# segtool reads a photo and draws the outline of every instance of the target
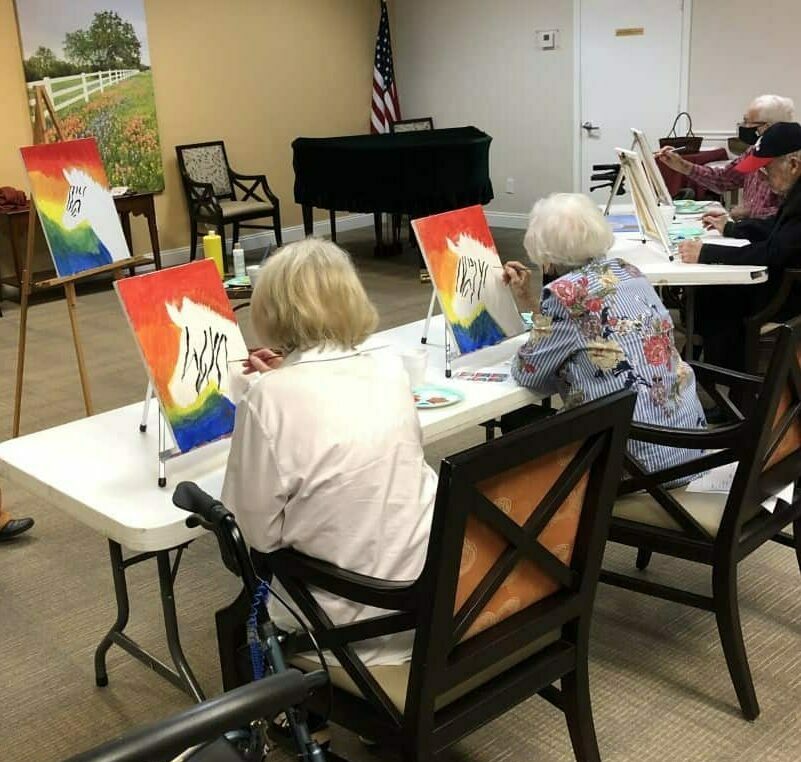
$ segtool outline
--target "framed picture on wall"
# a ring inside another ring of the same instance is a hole
[[[60,2],[56,13],[52,0],[15,0],[26,85],[30,94],[35,85],[43,85],[51,99],[66,139],[95,137],[111,186],[123,186],[140,191],[162,191],[164,182],[144,5],[144,0],[99,0],[95,2]]]

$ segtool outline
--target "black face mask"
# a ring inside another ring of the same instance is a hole
[[[738,138],[744,143],[748,145],[755,145],[759,137],[757,131],[758,127],[751,127],[740,125],[738,129]]]

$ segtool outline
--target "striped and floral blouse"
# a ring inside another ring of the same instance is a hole
[[[637,268],[619,259],[595,260],[555,280],[543,289],[540,314],[535,314],[530,337],[517,354],[512,370],[518,383],[544,394],[559,394],[568,408],[627,387],[637,392],[634,421],[648,424],[689,429],[705,428],[706,424],[703,410],[697,395],[694,373],[675,348],[672,318],[651,285]],[[629,441],[629,452],[650,471],[671,467],[699,456],[698,451],[664,447],[648,443]]]

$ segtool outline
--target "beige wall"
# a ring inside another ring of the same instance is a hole
[[[298,136],[332,135],[364,132],[368,125],[374,37],[378,21],[378,3],[374,0],[238,0],[229,4],[211,0],[145,0],[165,175],[165,192],[156,199],[162,249],[188,245],[188,223],[174,152],[175,144],[224,138],[232,165],[241,172],[265,172],[282,203],[283,225],[300,224],[300,209],[294,204],[291,141]],[[26,112],[24,82],[12,0],[0,0],[0,103],[4,104],[0,130],[0,182],[28,190],[17,148],[32,140]],[[142,219],[136,219],[135,246],[140,252],[149,251]]]
[[[791,97],[795,100],[797,111],[801,109],[801,63],[798,58],[801,41],[801,3],[797,0],[771,0],[761,5],[750,0],[695,0],[693,7],[692,47],[690,81],[690,108],[695,122],[701,130],[732,130],[752,97],[764,93],[775,93]]]
[[[445,127],[472,124],[493,136],[490,158],[495,197],[489,208],[501,212],[527,212],[534,199],[556,189],[569,189],[572,185],[573,90],[572,7],[571,0],[505,0],[501,3],[488,3],[484,0],[401,0],[392,7],[392,27],[398,84],[403,115],[409,117],[433,115],[436,126]],[[560,28],[559,50],[543,52],[534,48],[534,29]],[[505,193],[506,177],[515,177],[515,195]]]

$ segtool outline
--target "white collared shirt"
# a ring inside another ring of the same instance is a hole
[[[237,407],[236,422],[222,495],[225,506],[234,513],[249,545],[264,553],[286,546],[352,571],[387,580],[414,580],[421,574],[427,548],[436,488],[437,475],[424,461],[421,430],[403,365],[357,353],[317,349],[289,355],[279,369],[262,374],[246,393]],[[411,657],[412,632],[366,642],[356,649],[367,665],[402,663]],[[335,624],[348,623],[383,613],[378,609],[349,602],[320,591],[315,596]],[[271,601],[270,612],[279,627],[296,628],[295,621]]]

